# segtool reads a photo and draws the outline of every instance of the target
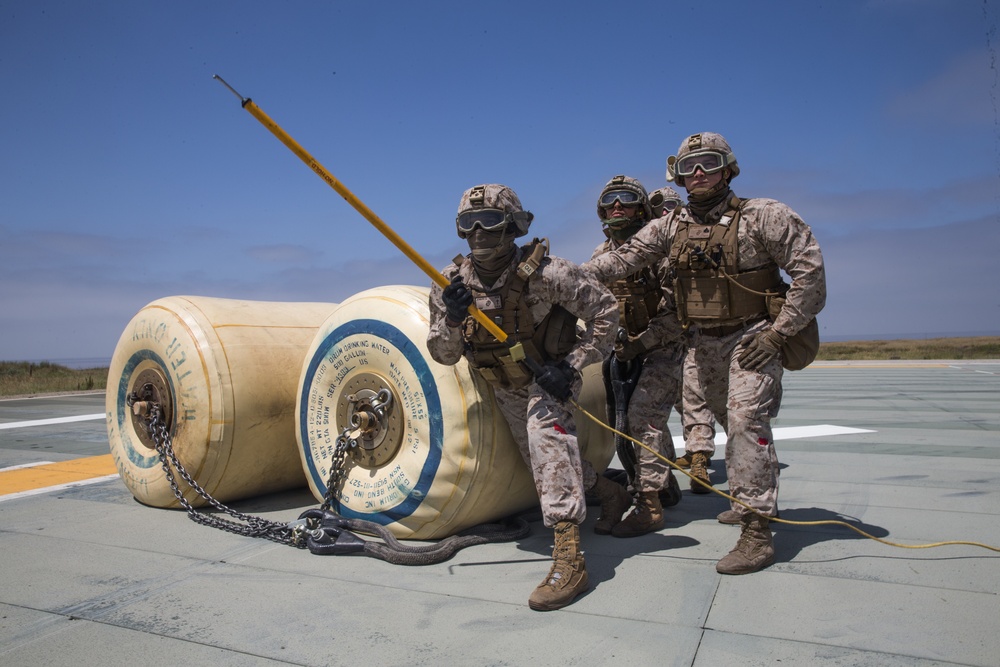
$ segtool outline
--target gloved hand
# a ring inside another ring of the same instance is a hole
[[[449,285],[442,290],[442,300],[446,308],[446,324],[451,327],[456,327],[461,325],[468,315],[468,308],[473,302],[474,298],[472,293],[464,283],[460,275],[456,274]]]
[[[622,341],[616,342],[614,350],[615,356],[619,362],[628,362],[647,351],[646,347],[639,337],[629,337]]]
[[[747,344],[745,348],[739,355],[737,359],[740,366],[746,370],[759,370],[774,358],[780,351],[785,341],[785,336],[771,328],[767,328],[754,335]]]
[[[567,400],[572,395],[572,384],[576,377],[576,370],[567,362],[563,360],[557,363],[548,363],[543,366],[542,372],[537,375],[535,380],[543,390],[558,400],[563,401]]]

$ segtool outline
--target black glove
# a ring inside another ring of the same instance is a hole
[[[767,328],[754,335],[747,344],[745,348],[739,355],[737,359],[740,366],[746,370],[759,370],[774,358],[780,351],[785,341],[785,336],[771,328]]]
[[[446,308],[446,323],[453,328],[462,324],[468,315],[468,308],[473,302],[474,298],[472,293],[463,282],[461,276],[456,274],[449,285],[442,290],[442,300]]]
[[[541,372],[536,376],[535,380],[541,388],[557,400],[564,401],[571,397],[572,391],[572,384],[576,376],[576,370],[567,362],[563,360],[557,363],[548,363],[544,365]]]
[[[626,340],[617,342],[614,349],[614,353],[619,362],[628,362],[643,354],[647,351],[646,347],[639,337],[626,337]]]

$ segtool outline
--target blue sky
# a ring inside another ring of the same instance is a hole
[[[554,254],[582,263],[603,237],[594,207],[605,181],[621,172],[638,178],[651,190],[664,186],[665,160],[691,132],[718,131],[728,138],[743,170],[732,186],[740,197],[771,197],[788,203],[813,227],[826,257],[830,299],[819,321],[826,339],[1000,333],[1000,112],[998,108],[998,13],[995,0],[907,0],[815,2],[502,2],[66,2],[0,0],[0,184],[0,360],[109,357],[132,315],[158,297],[186,294],[253,300],[339,302],[370,286],[430,283],[426,276],[259,124],[212,75],[218,74],[258,105],[432,264],[441,267],[466,246],[454,233],[454,212],[464,189],[483,182],[507,183],[536,216],[530,233],[550,238]]]

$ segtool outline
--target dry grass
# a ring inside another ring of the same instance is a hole
[[[821,343],[817,359],[822,360],[917,360],[936,359],[957,360],[980,359],[1000,359],[1000,337],[966,337],[961,338],[943,338],[835,342]]]
[[[78,370],[47,362],[36,363],[28,362],[0,362],[0,396],[28,396],[41,394],[101,390],[105,389],[108,375],[108,368],[99,368]]]
[[[817,360],[910,360],[944,359],[953,360],[984,359],[1000,359],[1000,336],[994,337],[975,337],[832,342],[821,343]],[[78,370],[47,362],[0,362],[0,397],[20,396],[106,389],[108,368],[98,368]]]

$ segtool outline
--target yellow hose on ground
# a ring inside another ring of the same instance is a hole
[[[973,541],[946,541],[913,545],[907,545],[879,538],[868,533],[844,521],[834,520],[800,521],[782,519],[775,517],[765,517],[771,522],[775,522],[790,525],[810,526],[825,525],[838,525],[846,527],[864,537],[889,546],[907,549],[924,549],[952,545],[963,545],[979,547],[1000,553],[1000,548]],[[590,419],[612,432],[640,446],[705,488],[747,509],[756,514],[760,514],[747,504],[712,486],[696,478],[678,465],[638,440],[610,426],[575,402],[571,400],[575,407]]]

